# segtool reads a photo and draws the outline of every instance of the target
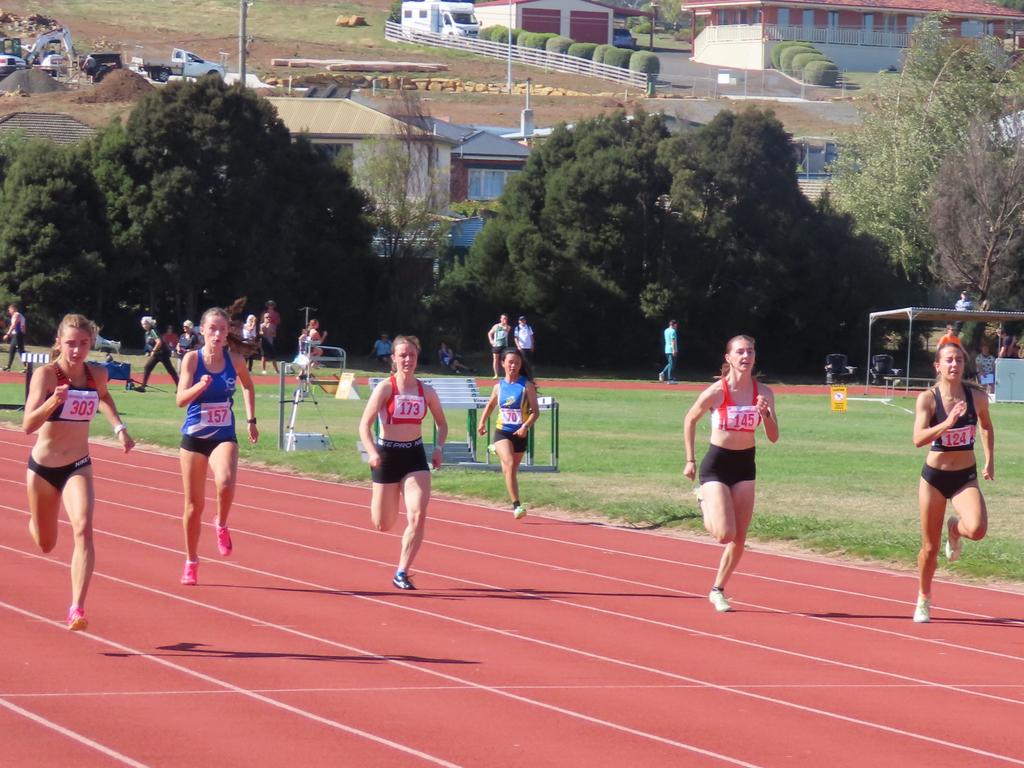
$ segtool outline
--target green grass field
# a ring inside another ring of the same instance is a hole
[[[910,440],[913,399],[899,399],[893,405],[853,400],[847,414],[831,414],[825,388],[820,396],[784,395],[777,398],[783,436],[775,446],[760,439],[758,503],[751,536],[760,540],[783,542],[823,554],[868,558],[911,568],[919,545],[916,498],[918,478],[926,450],[914,448]],[[690,483],[682,477],[681,419],[696,394],[680,390],[623,391],[561,387],[543,384],[542,394],[556,396],[561,412],[560,473],[525,473],[521,479],[524,500],[533,508],[602,515],[639,526],[672,526],[694,531],[703,530]],[[983,543],[966,543],[964,557],[947,571],[975,577],[1024,581],[1024,491],[1019,480],[1024,474],[1024,409],[1011,404],[994,404],[993,416],[997,437],[996,482],[982,484],[990,510],[990,534]],[[278,386],[262,385],[258,388],[258,412],[262,434],[258,446],[242,445],[243,459],[334,479],[368,483],[368,470],[355,448],[357,423],[365,401],[339,401],[321,392],[317,407],[308,402],[300,406],[296,431],[330,432],[336,449],[329,452],[283,453],[277,450]],[[140,393],[114,389],[115,398],[137,441],[175,448],[181,417],[169,388]],[[507,504],[499,474],[447,468],[433,476],[435,491],[447,496]],[[464,411],[450,415],[450,440],[464,439],[466,424]],[[547,460],[548,427],[542,418],[537,436],[538,460]],[[0,402],[21,402],[21,385],[0,385]],[[705,420],[698,433],[698,458],[703,454],[708,428]],[[0,419],[18,423],[20,413],[0,410]],[[109,437],[107,426],[98,419],[94,434]]]

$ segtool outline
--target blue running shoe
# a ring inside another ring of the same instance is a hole
[[[415,590],[416,588],[404,571],[398,571],[393,578],[393,585],[397,588],[403,590]]]

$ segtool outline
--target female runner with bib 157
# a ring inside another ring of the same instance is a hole
[[[963,536],[976,541],[985,537],[987,526],[987,508],[979,487],[974,449],[976,430],[980,427],[985,458],[983,478],[994,480],[994,434],[987,393],[978,386],[964,382],[965,354],[959,343],[947,342],[937,348],[934,364],[937,375],[936,385],[917,396],[913,440],[916,448],[932,443],[921,474],[918,493],[922,543],[918,557],[919,575],[919,595],[913,618],[914,623],[930,622],[931,590],[940,544],[947,500],[951,501],[956,514],[946,520],[947,539],[945,553],[950,563],[960,557]]]
[[[369,399],[359,424],[359,435],[368,457],[372,473],[371,519],[377,531],[389,531],[394,525],[400,512],[400,498],[404,497],[407,519],[398,566],[392,582],[399,589],[412,591],[415,587],[408,572],[424,538],[426,514],[431,492],[431,479],[422,439],[422,422],[429,410],[436,426],[437,438],[430,461],[435,470],[441,467],[448,428],[437,392],[414,377],[421,345],[415,336],[397,336],[392,345],[392,376],[377,385]],[[380,435],[376,440],[371,432],[374,419],[379,419]]]
[[[58,534],[58,514],[62,500],[73,530],[74,548],[71,564],[72,601],[67,620],[70,630],[84,630],[89,626],[83,610],[95,559],[92,530],[95,499],[88,441],[90,423],[97,411],[101,411],[113,427],[114,433],[126,454],[134,445],[107,388],[108,376],[105,368],[86,361],[97,334],[96,326],[80,314],[67,314],[58,326],[51,363],[37,369],[32,376],[22,425],[27,434],[40,433],[29,458],[26,482],[30,514],[29,527],[32,537],[43,552],[50,552],[56,545]]]
[[[773,443],[779,439],[779,428],[772,390],[754,380],[755,342],[750,336],[738,335],[727,343],[720,379],[703,391],[684,418],[685,476],[692,481],[697,477],[694,442],[697,423],[706,412],[710,412],[711,424],[710,446],[700,466],[700,487],[698,495],[706,529],[725,547],[709,599],[718,612],[731,611],[731,606],[724,593],[726,583],[741,559],[754,507],[756,470],[755,459],[755,431],[762,423],[768,440]]]
[[[246,414],[249,443],[256,443],[259,435],[255,413],[255,391],[243,354],[231,348],[245,349],[240,337],[231,335],[229,314],[222,308],[210,308],[203,314],[200,326],[204,344],[202,348],[186,353],[182,360],[176,399],[178,407],[187,407],[179,453],[185,497],[183,521],[187,557],[180,583],[191,586],[197,584],[198,548],[205,502],[204,486],[208,467],[213,472],[217,501],[216,534],[218,550],[222,556],[230,555],[233,547],[227,523],[235,492],[238,458],[238,446],[233,409],[233,398],[237,384],[241,384]]]

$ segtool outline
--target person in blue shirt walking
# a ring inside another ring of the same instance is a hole
[[[678,335],[677,330],[678,324],[676,320],[672,318],[663,332],[664,342],[664,351],[667,361],[665,366],[659,373],[658,378],[659,382],[676,383],[673,377],[674,368],[678,352]]]
[[[242,354],[228,346],[245,349],[240,338],[230,336],[230,317],[224,309],[212,308],[204,313],[200,326],[204,341],[203,348],[186,353],[182,361],[176,399],[178,407],[187,407],[179,453],[185,492],[185,503],[183,521],[186,546],[186,561],[181,581],[184,585],[197,585],[198,548],[205,502],[204,492],[207,469],[212,469],[216,488],[217,508],[216,529],[218,550],[223,557],[232,552],[232,540],[226,523],[235,492],[238,457],[238,447],[233,409],[234,395],[238,384],[242,386],[250,444],[258,441],[254,386]]]
[[[539,413],[536,388],[531,375],[524,363],[521,350],[510,348],[504,351],[501,361],[505,376],[494,387],[480,419],[479,434],[486,435],[489,415],[497,408],[499,413],[494,434],[492,447],[500,459],[507,490],[512,500],[514,518],[519,520],[527,513],[520,500],[517,473],[527,447],[527,437],[529,430],[537,420]]]

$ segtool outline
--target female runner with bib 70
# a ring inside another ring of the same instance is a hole
[[[421,345],[415,336],[397,336],[392,345],[392,376],[378,384],[369,399],[359,424],[359,434],[368,458],[372,473],[371,519],[377,531],[388,531],[394,526],[400,511],[400,500],[404,497],[407,519],[398,566],[392,582],[399,590],[415,590],[408,572],[423,540],[427,509],[431,492],[431,479],[422,439],[422,422],[429,409],[437,429],[437,440],[430,461],[435,470],[441,467],[448,426],[436,390],[419,381],[415,375]],[[375,418],[380,421],[380,436],[375,439],[371,431]]]
[[[779,439],[779,428],[772,390],[754,380],[753,371],[756,356],[754,339],[744,335],[732,337],[727,344],[720,379],[703,391],[684,418],[685,476],[692,481],[697,477],[694,442],[697,422],[709,411],[711,420],[710,447],[701,464],[699,498],[706,530],[725,545],[709,600],[719,612],[731,611],[731,606],[724,593],[725,584],[741,560],[754,507],[756,470],[755,459],[755,435],[757,427],[762,424],[768,440],[773,443]]]
[[[959,343],[948,342],[937,347],[934,363],[937,376],[936,386],[917,396],[913,440],[916,448],[931,443],[919,483],[919,507],[922,536],[922,546],[918,556],[919,576],[919,596],[913,617],[914,623],[930,622],[931,588],[939,550],[947,501],[951,502],[956,513],[946,520],[947,540],[945,552],[950,563],[960,557],[963,536],[976,541],[985,537],[987,526],[987,508],[979,487],[974,449],[976,430],[980,427],[985,458],[983,478],[994,480],[994,432],[990,416],[988,395],[981,388],[964,381],[965,354]]]
[[[217,497],[216,531],[218,550],[222,556],[229,556],[233,548],[227,521],[235,493],[238,457],[238,448],[232,400],[238,384],[242,387],[250,444],[258,441],[254,386],[242,354],[231,350],[229,344],[244,348],[240,338],[232,338],[230,331],[230,317],[224,309],[210,308],[203,314],[200,326],[204,341],[202,348],[187,353],[182,360],[176,399],[178,407],[187,407],[179,453],[185,497],[183,520],[186,548],[186,558],[181,584],[192,586],[197,584],[198,548],[205,502],[205,482],[208,467],[213,473]]]
[[[88,628],[84,606],[95,558],[92,530],[95,499],[92,469],[88,443],[90,423],[98,410],[104,414],[126,454],[135,444],[127,432],[107,387],[108,376],[105,368],[86,361],[97,334],[97,327],[81,314],[67,314],[58,327],[50,364],[37,368],[31,380],[23,422],[25,434],[40,433],[30,455],[26,482],[30,514],[29,530],[42,552],[50,552],[57,544],[59,511],[62,500],[69,518],[74,536],[74,549],[71,562],[72,603],[67,618],[68,628],[75,631]]]

